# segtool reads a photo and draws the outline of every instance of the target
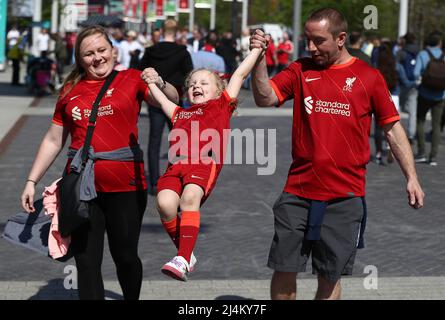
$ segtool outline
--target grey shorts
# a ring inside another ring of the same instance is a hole
[[[310,201],[292,194],[283,192],[273,206],[275,231],[269,255],[268,266],[276,271],[287,272],[305,272],[308,259],[312,252],[312,266],[313,274],[318,274],[328,280],[335,282],[343,275],[351,275],[359,238],[362,220],[366,213],[366,206],[363,198],[359,197],[334,200],[328,203],[322,224],[320,240],[314,241],[305,239],[305,235]]]

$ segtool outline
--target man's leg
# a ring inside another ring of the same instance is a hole
[[[274,230],[275,232],[269,254],[268,267],[274,270],[270,288],[271,299],[276,300],[289,300],[296,299],[296,290],[297,286],[296,279],[298,272],[304,272],[306,268],[306,264],[311,251],[312,246],[311,241],[305,241],[304,234],[306,229],[307,221],[308,200],[283,192],[273,206],[274,218]]]
[[[319,275],[318,276],[318,286],[315,298],[317,300],[337,300],[341,299],[341,284],[340,280],[333,282],[326,279]]]
[[[416,128],[417,106],[417,88],[413,88],[408,91],[407,96],[406,106],[406,110],[409,114],[408,125],[408,135],[410,142],[414,141],[416,132]]]
[[[341,290],[340,279],[342,275],[352,275],[352,271],[357,249],[357,241],[360,239],[363,219],[365,215],[365,200],[359,197],[333,200],[327,206],[321,231],[321,239],[314,244],[312,251],[312,265],[313,273],[318,275],[318,288],[314,299],[341,299]]]
[[[442,101],[433,106],[431,111],[432,115],[432,127],[433,135],[432,133],[431,151],[429,159],[430,161],[434,160],[435,161],[437,156],[440,142],[441,138],[440,128],[444,106],[444,102]]]
[[[297,273],[291,272],[283,272],[275,271],[272,277],[270,289],[271,299],[274,300],[296,300],[296,290],[297,286],[296,281]]]
[[[418,143],[417,156],[424,156],[425,154],[425,137],[424,124],[425,126],[426,115],[429,109],[428,101],[421,96],[419,94],[418,98],[417,111],[417,139]]]

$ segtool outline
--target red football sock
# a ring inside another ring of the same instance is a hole
[[[200,211],[183,211],[180,224],[180,228],[179,232],[180,236],[178,255],[183,257],[190,263],[191,254],[195,246],[198,236],[200,224]]]
[[[162,224],[165,230],[168,234],[174,243],[177,249],[178,247],[179,249],[179,230],[181,218],[180,220],[179,217],[175,217],[175,218],[169,221],[165,221],[161,219]]]

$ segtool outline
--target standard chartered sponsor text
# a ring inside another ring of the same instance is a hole
[[[320,113],[322,113],[338,115],[349,117],[351,114],[350,108],[350,104],[345,104],[338,102],[333,102],[320,100],[316,100],[315,112]]]
[[[114,113],[114,111],[111,105],[107,105],[98,108],[98,114],[96,114],[100,117],[101,116],[113,115]],[[84,117],[88,119],[91,113],[91,110],[87,109],[84,109]]]

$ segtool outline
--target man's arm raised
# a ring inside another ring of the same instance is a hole
[[[269,82],[269,78],[267,70],[266,59],[265,54],[256,64],[252,71],[252,89],[254,97],[255,102],[258,107],[268,107],[275,106],[279,104],[279,100],[275,92],[272,88]],[[257,29],[251,37],[250,40],[250,46],[251,50],[254,48],[259,48],[266,49],[268,41],[272,41],[262,31]]]

